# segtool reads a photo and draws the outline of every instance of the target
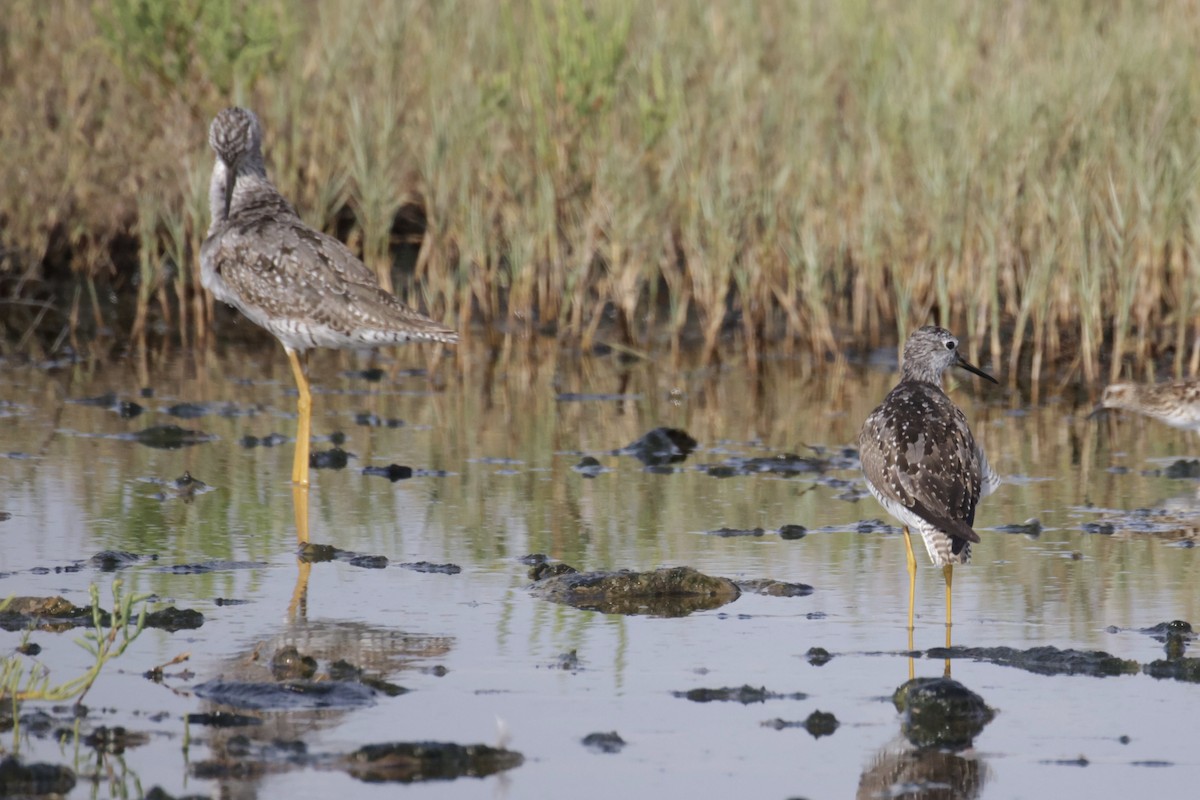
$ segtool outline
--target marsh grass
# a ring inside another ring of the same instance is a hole
[[[894,343],[919,323],[942,321],[966,337],[973,355],[1016,383],[1197,370],[1200,365],[1200,313],[1194,247],[1197,195],[1200,11],[1192,4],[783,2],[750,4],[412,1],[348,0],[344,3],[218,0],[163,4],[126,0],[85,8],[64,1],[13,4],[0,49],[6,79],[0,83],[0,177],[9,188],[0,211],[1,261],[8,298],[23,298],[33,279],[68,282],[64,296],[137,298],[128,325],[144,327],[150,314],[204,337],[212,316],[194,275],[205,227],[206,126],[215,110],[234,101],[255,107],[264,122],[270,174],[311,224],[346,238],[386,282],[432,313],[490,338],[552,332],[569,347],[605,340],[640,351],[698,345],[710,360],[731,344],[754,362],[775,347],[822,356]],[[118,311],[99,300],[78,320],[113,325]]]

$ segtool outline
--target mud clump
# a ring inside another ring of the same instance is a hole
[[[86,627],[92,624],[92,608],[75,605],[58,596],[48,597],[14,597],[0,616],[0,629],[11,631],[23,630],[30,627],[51,631],[63,631],[75,627]],[[162,629],[171,632],[186,629],[195,629],[203,626],[204,618],[200,612],[169,607],[145,615],[145,627]],[[99,623],[106,628],[111,625],[111,615],[107,611],[99,609]]]
[[[143,557],[131,552],[106,550],[95,554],[86,562],[91,566],[103,572],[113,572],[119,569],[133,565],[139,562]]]
[[[800,583],[792,583],[769,579],[754,579],[750,580],[738,581],[736,583],[740,591],[775,597],[800,597],[812,594],[814,590],[812,586]]]
[[[811,713],[804,722],[804,726],[808,733],[816,739],[833,734],[840,724],[833,713],[816,710]]]
[[[315,675],[318,665],[316,659],[310,656],[302,655],[295,646],[285,646],[275,652],[270,661],[270,670],[274,679],[282,681],[300,679],[310,679]]]
[[[956,751],[970,747],[974,739],[994,716],[994,711],[988,707],[981,697],[958,682],[948,678],[917,678],[908,681],[899,687],[893,695],[893,703],[903,716],[902,733],[917,748],[941,748]]]
[[[418,572],[427,573],[451,575],[455,575],[462,572],[462,568],[458,565],[451,563],[447,563],[439,564],[426,561],[418,562],[406,562],[399,564],[400,567]]]
[[[739,529],[724,527],[708,531],[708,534],[724,538],[743,537],[762,537],[765,532],[763,528]]]
[[[1037,674],[1048,675],[1086,675],[1096,677],[1118,676],[1138,673],[1140,667],[1136,661],[1124,660],[1103,651],[1084,651],[1072,649],[1061,649],[1051,646],[1042,646],[1023,650],[1008,647],[948,648],[933,648],[925,652],[926,657],[933,659],[968,658],[1000,665],[1017,667]]]
[[[539,564],[530,571],[538,574],[532,587],[534,596],[582,609],[616,614],[670,617],[684,616],[695,611],[717,608],[737,598],[740,594],[738,586],[728,579],[705,575],[689,567],[664,568],[647,572],[623,571],[582,573],[564,565]]]
[[[395,464],[394,463],[386,466],[368,466],[362,469],[362,475],[386,477],[390,482],[395,482],[412,478],[414,474],[413,468],[408,466]]]
[[[408,783],[432,780],[452,780],[462,777],[481,778],[517,767],[523,763],[523,756],[518,752],[481,745],[463,745],[435,742],[369,744],[340,759],[340,765],[351,775],[365,782],[393,782]]]
[[[1200,658],[1190,657],[1179,657],[1163,660],[1157,660],[1144,665],[1141,670],[1146,674],[1157,679],[1171,679],[1194,683],[1200,683]]]
[[[9,756],[0,761],[0,796],[9,797],[20,796],[65,795],[73,789],[76,783],[75,773],[64,766],[42,763],[24,764],[14,756]]]
[[[822,666],[828,663],[833,657],[828,651],[820,647],[811,647],[806,654],[806,658],[809,663],[814,666]]]
[[[343,469],[348,465],[349,459],[357,456],[338,447],[327,450],[311,452],[309,459],[309,466],[313,469],[327,469],[338,470]]]
[[[582,739],[583,746],[598,754],[615,754],[620,752],[627,744],[616,731],[610,732],[596,732],[589,734]]]
[[[637,440],[615,452],[616,455],[632,455],[647,466],[662,466],[681,462],[697,448],[699,442],[682,430],[673,428],[659,427],[650,431]]]
[[[158,449],[179,449],[212,441],[218,437],[197,430],[185,429],[175,425],[152,426],[122,438],[128,438],[142,445]]]

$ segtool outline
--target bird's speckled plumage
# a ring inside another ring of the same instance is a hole
[[[978,502],[997,487],[999,480],[973,436],[964,415],[942,390],[942,373],[956,365],[995,381],[968,363],[958,353],[958,340],[946,329],[927,325],[912,334],[905,346],[901,381],[868,417],[859,436],[860,458],[870,491],[891,515],[921,534],[933,563],[938,566],[969,561],[971,544],[980,541],[972,527]]]
[[[210,187],[211,225],[201,251],[201,282],[216,298],[237,308],[252,321],[269,331],[290,351],[300,352],[317,347],[346,348],[377,346],[414,340],[457,342],[457,333],[410,309],[379,285],[374,273],[337,240],[306,225],[267,177],[262,156],[262,130],[256,117],[249,109],[229,108],[218,113],[210,127],[209,142],[217,157]]]
[[[1118,383],[1106,386],[1097,409],[1121,409],[1150,416],[1176,428],[1187,429],[1200,432],[1200,379],[1152,384]]]

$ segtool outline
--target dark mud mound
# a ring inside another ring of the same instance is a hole
[[[916,748],[936,748],[956,751],[970,747],[974,739],[994,716],[994,711],[988,707],[981,697],[951,678],[917,678],[908,681],[899,687],[893,695],[893,703],[903,716],[902,733]]]
[[[538,564],[530,571],[535,580],[531,590],[537,597],[583,609],[615,614],[678,617],[702,610],[711,610],[732,601],[740,595],[738,587],[728,579],[705,575],[689,567],[665,568],[647,572],[622,571],[581,573],[565,565]]]

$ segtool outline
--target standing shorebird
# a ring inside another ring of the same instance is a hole
[[[977,503],[996,488],[1000,482],[973,436],[963,413],[948,397],[942,387],[942,373],[957,365],[996,384],[996,380],[965,360],[958,351],[958,339],[943,327],[925,326],[913,333],[905,344],[901,380],[866,420],[859,437],[861,463],[871,493],[892,516],[902,521],[910,581],[908,627],[912,632],[916,566],[909,529],[919,531],[934,565],[942,567],[946,585],[946,626],[949,645],[951,618],[951,590],[953,565],[969,561],[971,544],[981,541],[972,527]]]
[[[1174,427],[1200,432],[1200,379],[1152,384],[1116,383],[1106,387],[1093,415],[1108,409],[1126,410],[1150,416]]]
[[[299,392],[297,441],[292,474],[293,484],[308,486],[311,393],[299,355],[315,347],[362,348],[413,341],[457,342],[457,333],[412,310],[379,286],[376,275],[339,241],[306,225],[267,177],[262,154],[262,130],[256,115],[245,108],[226,108],[214,118],[209,131],[209,144],[217,155],[210,186],[211,224],[201,250],[201,282],[217,299],[226,302],[276,337],[285,348]]]

